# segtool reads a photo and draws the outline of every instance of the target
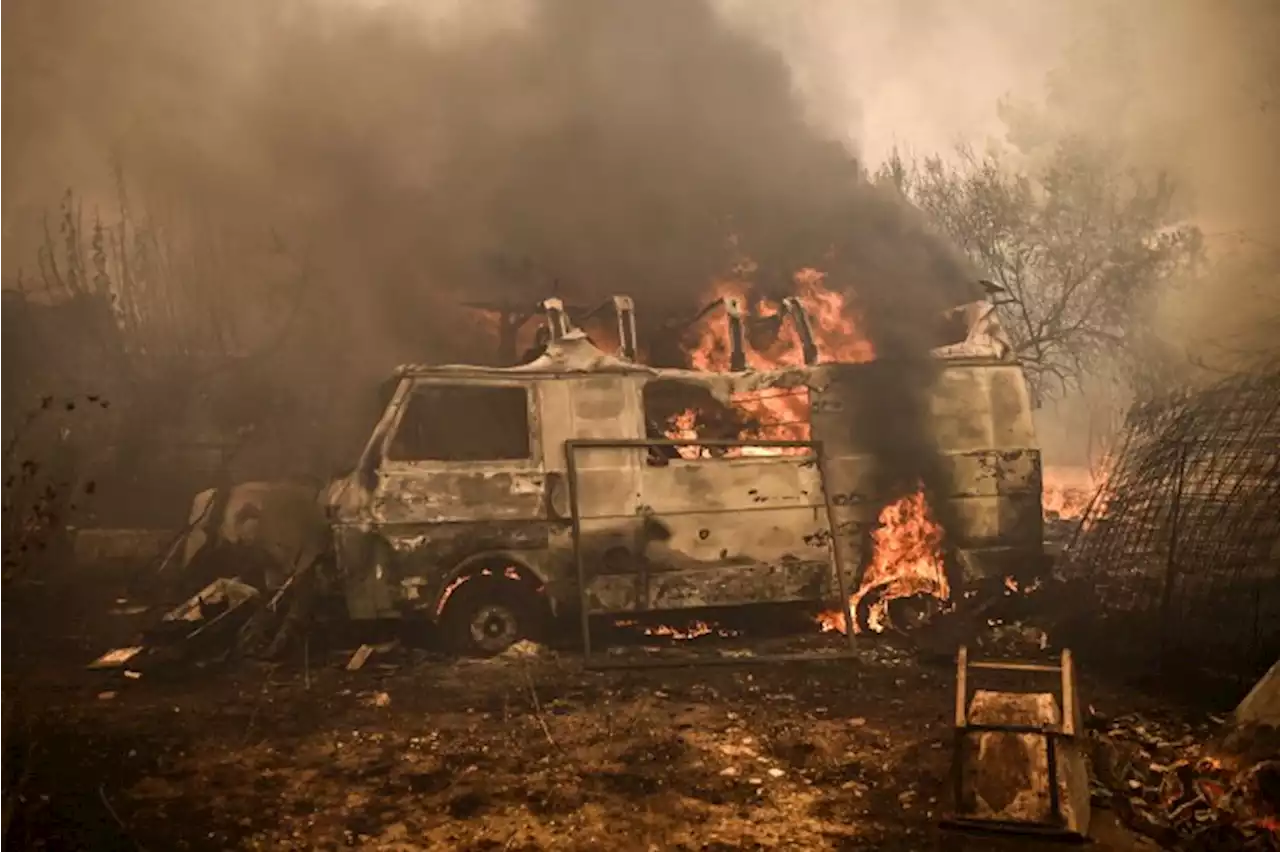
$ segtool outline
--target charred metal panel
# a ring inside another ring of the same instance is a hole
[[[990,370],[962,369],[946,369],[939,374],[929,399],[930,427],[938,448],[945,451],[961,451],[986,449],[994,446],[993,414],[990,404]]]
[[[393,589],[387,581],[389,559],[377,536],[369,531],[353,526],[338,526],[335,530],[335,553],[343,584],[348,613],[352,619],[370,619],[392,617],[398,614]]]
[[[956,365],[944,370],[934,395],[933,412],[939,417],[934,433],[938,448],[944,455],[944,469],[948,475],[953,529],[947,530],[951,545],[961,549],[1007,547],[1023,549],[1022,561],[1040,567],[1043,533],[1040,454],[1035,446],[1029,395],[1020,368],[1010,365]],[[972,447],[976,434],[982,433],[983,446]]]
[[[996,544],[1038,546],[1042,537],[1042,521],[1040,515],[1040,502],[1037,496],[1009,497],[993,497],[970,498],[952,501],[961,527],[949,533],[950,541],[958,547],[987,546]]]
[[[630,612],[644,609],[643,579],[639,574],[599,575],[588,582],[586,590],[586,603],[589,612],[595,614],[617,612]]]
[[[633,440],[644,437],[638,382],[628,376],[604,376],[571,380],[564,383],[572,401],[565,433],[548,437],[563,449],[564,442],[571,439],[610,439]],[[579,448],[575,453],[575,465],[578,478],[578,508],[582,519],[634,518],[639,506],[639,476],[646,450],[638,448]]]
[[[701,608],[765,602],[785,602],[818,600],[824,596],[830,571],[830,563],[809,561],[774,564],[727,565],[653,576],[649,584],[647,605],[652,610]]]
[[[618,574],[635,570],[640,526],[639,472],[646,451],[640,448],[579,448],[574,454],[579,524],[584,561],[588,574]],[[567,475],[567,461],[563,457],[565,441],[577,438],[637,440],[644,437],[637,378],[629,375],[603,375],[548,382],[548,411],[546,440],[548,448],[554,446],[558,455],[548,463]],[[576,580],[576,567],[570,559],[556,561],[555,577]],[[573,545],[566,531],[552,541],[553,550],[568,553]]]
[[[380,524],[416,524],[479,521],[497,521],[545,517],[545,475],[539,472],[516,472],[504,470],[404,470],[415,466],[403,465],[394,470],[381,472],[371,508],[373,522]]]
[[[564,436],[571,434],[573,428],[572,415],[572,401],[569,384],[562,381],[545,381],[541,383],[539,398],[540,422],[543,430],[542,443],[545,465],[548,470],[564,470],[566,465],[564,451]]]
[[[357,618],[378,618],[397,617],[409,609],[421,609],[434,616],[434,603],[464,563],[478,555],[508,556],[541,578],[545,576],[552,524],[545,522],[486,522],[476,523],[386,527],[382,532],[344,528],[340,531],[343,574],[350,614]]]
[[[861,373],[856,367],[850,370],[829,366],[821,369],[825,380],[810,390],[812,438],[822,442],[824,482],[830,495],[831,521],[834,532],[832,545],[843,574],[846,588],[851,590],[856,588],[862,565],[869,556],[869,535],[876,525],[879,512],[883,505],[883,497],[876,493],[877,461],[863,442],[859,426],[862,418],[876,415],[864,408],[854,382]]]
[[[586,599],[589,610],[617,612],[639,608],[712,606],[776,601],[819,600],[831,596],[834,582],[830,559],[831,534],[817,461],[801,458],[674,460],[662,466],[645,465],[638,469],[638,491],[628,494],[630,514],[617,514],[618,503],[602,498],[623,496],[620,488],[603,484],[604,475],[611,471],[619,484],[628,480],[605,462],[609,454],[633,453],[631,448],[588,448],[601,462],[596,468],[579,471],[579,496],[595,495],[580,506],[581,548],[587,577]]]
[[[824,510],[814,507],[788,510],[725,513],[667,513],[648,517],[647,529],[652,530],[642,552],[650,572],[659,572],[682,570],[704,564],[745,564],[791,560],[828,559],[828,528]]]
[[[990,399],[993,428],[993,448],[1031,448],[1037,446],[1030,394],[1021,368],[1016,366],[987,367],[990,380]]]
[[[645,610],[696,609],[769,602],[794,602],[819,600],[828,594],[830,563],[824,560],[773,564],[732,564],[702,567],[652,575],[646,579],[638,575],[607,575],[593,578],[587,585],[587,606],[593,614]]]
[[[436,525],[416,530],[403,528],[383,535],[393,555],[396,569],[403,574],[446,574],[470,556],[479,553],[511,551],[521,553],[544,550],[548,545],[550,524],[543,522],[488,522],[481,524]]]
[[[545,578],[552,524],[547,522],[488,522],[472,524],[435,525],[418,531],[402,529],[384,536],[392,557],[386,580],[397,587],[397,600],[404,606],[426,609],[431,615],[436,600],[466,562],[480,555],[490,554],[496,557],[509,555],[512,561],[530,569],[538,578]]]
[[[823,487],[816,460],[782,457],[676,461],[666,466],[645,468],[641,474],[642,492],[645,504],[658,514],[711,511],[732,512],[825,506]]]
[[[930,414],[933,420],[932,429],[938,447],[945,452],[1016,449],[1033,450],[1036,445],[1030,398],[1022,370],[1016,365],[1003,364],[963,363],[947,365],[941,372],[931,394]]]
[[[701,564],[771,564],[786,560],[828,560],[830,530],[821,480],[815,460],[788,458],[676,461],[665,467],[646,468],[641,475],[642,511],[646,518],[643,556],[653,572],[681,570]]]
[[[945,457],[951,488],[948,497],[953,509],[952,516],[958,521],[957,528],[948,531],[951,544],[963,548],[998,545],[1028,547],[1036,551],[1042,547],[1043,529],[1041,494],[1041,474],[1039,454],[1033,450],[1009,450],[956,454]]]
[[[1017,449],[1013,450],[990,450],[950,454],[945,457],[948,493],[952,497],[969,497],[1030,494],[1039,495],[1042,485],[1039,453],[1033,450]]]
[[[968,361],[944,365],[928,402],[933,449],[941,455],[941,488],[952,511],[944,513],[952,520],[947,535],[951,547],[986,552],[994,548],[1014,548],[1021,563],[1041,564],[1042,535],[1040,454],[1035,446],[1029,399],[1020,367],[1004,363]],[[831,365],[823,368],[824,383],[811,392],[813,436],[823,442],[827,485],[832,497],[837,546],[842,564],[861,561],[887,496],[875,493],[879,461],[871,453],[862,423],[874,422],[878,414],[868,378],[876,366]],[[973,559],[974,564],[988,566],[1009,560]]]
[[[964,584],[971,585],[984,580],[1012,578],[1021,584],[1029,584],[1043,575],[1045,567],[1043,549],[1031,546],[1014,546],[997,545],[982,547],[961,547],[954,552],[960,566],[960,573]]]

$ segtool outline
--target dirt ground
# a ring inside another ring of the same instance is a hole
[[[5,840],[20,849],[228,850],[365,849],[392,850],[905,850],[998,848],[991,839],[965,840],[939,831],[936,824],[946,810],[954,669],[921,661],[905,643],[882,640],[864,644],[857,660],[597,672],[584,670],[579,654],[523,646],[491,661],[457,661],[406,648],[376,655],[358,672],[344,670],[351,648],[315,649],[306,660],[274,665],[246,662],[134,678],[86,671],[84,664],[134,631],[146,614],[105,616],[114,598],[101,590],[77,603],[59,597],[60,617],[38,617],[40,607],[7,599],[5,616],[6,790],[22,791]],[[1102,713],[1155,710],[1149,699],[1087,682],[1084,699]],[[1153,848],[1101,813],[1094,822],[1100,849]],[[1022,840],[1000,848],[1037,848]]]

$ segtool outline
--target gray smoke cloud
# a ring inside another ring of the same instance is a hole
[[[947,151],[958,141],[980,148],[989,140],[1047,147],[1073,133],[1105,144],[1129,165],[1147,173],[1163,172],[1173,179],[1189,218],[1207,233],[1214,266],[1205,276],[1165,294],[1156,317],[1149,317],[1170,341],[1203,356],[1224,356],[1223,348],[1261,347],[1275,338],[1280,306],[1280,142],[1280,5],[1272,0],[1037,0],[971,0],[962,4],[940,0],[810,0],[801,7],[748,0],[719,0],[744,27],[783,50],[804,89],[813,117],[834,132],[846,134],[874,161],[900,146],[921,155]]]
[[[846,147],[813,129],[782,56],[731,27],[706,3],[689,0],[613,3],[567,0],[498,5],[484,20],[429,19],[405,6],[235,0],[213,5],[137,0],[87,5],[66,0],[8,0],[5,12],[6,263],[30,249],[23,221],[63,186],[94,187],[115,161],[144,199],[205,220],[279,231],[316,269],[314,305],[339,317],[354,349],[380,361],[475,355],[475,332],[452,305],[465,298],[541,298],[553,288],[584,301],[630,292],[646,315],[696,309],[707,285],[731,263],[730,236],[761,265],[757,283],[765,290],[785,290],[792,271],[807,264],[832,270],[832,284],[856,290],[882,351],[918,349],[914,331],[940,310],[967,297],[974,273],[904,205],[862,182]],[[253,300],[252,281],[226,284],[238,299]]]

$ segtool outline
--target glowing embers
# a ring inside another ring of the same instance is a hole
[[[682,624],[642,624],[635,619],[614,620],[614,627],[623,629],[636,630],[648,637],[667,639],[677,641],[686,641],[708,636],[723,638],[731,638],[741,635],[740,631],[728,628],[715,623],[697,620]]]
[[[879,515],[877,529],[872,533],[873,552],[859,587],[850,598],[849,607],[855,618],[854,632],[882,632],[890,625],[890,608],[894,601],[948,602],[951,592],[946,577],[942,550],[943,530],[931,517],[924,493],[920,490],[897,500],[885,507]],[[839,610],[821,613],[818,621],[824,631],[846,631],[845,614]]]

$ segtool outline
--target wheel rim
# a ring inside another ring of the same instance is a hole
[[[470,637],[476,646],[488,651],[501,651],[515,643],[519,637],[519,622],[514,612],[504,606],[494,605],[486,605],[476,611],[470,622]]]

